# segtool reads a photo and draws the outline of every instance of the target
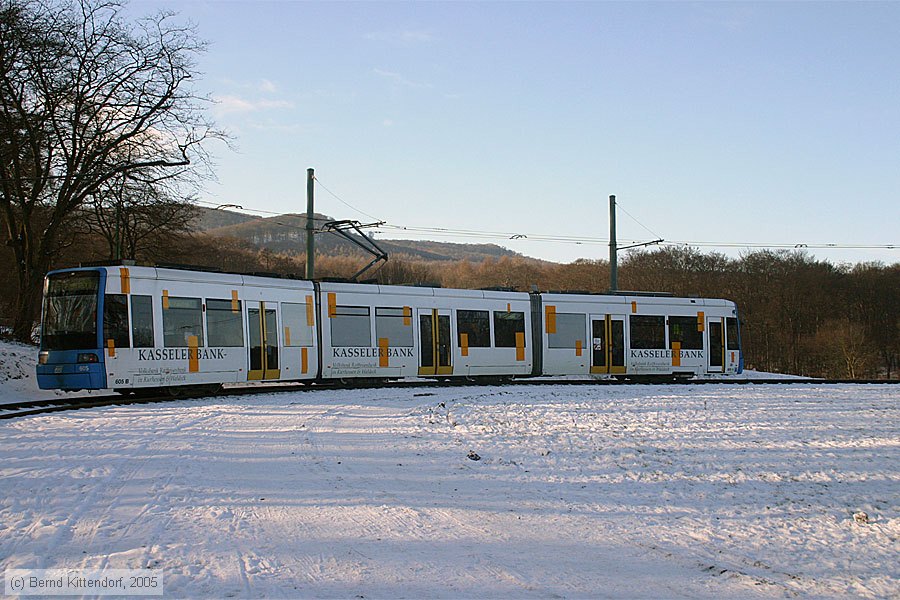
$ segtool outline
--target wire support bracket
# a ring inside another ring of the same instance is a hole
[[[333,233],[352,243],[374,257],[370,262],[351,277],[350,281],[356,282],[361,275],[380,262],[379,269],[388,259],[388,254],[371,238],[362,232],[363,228],[377,227],[384,224],[383,221],[366,224],[362,224],[358,221],[350,220],[339,220],[325,222],[322,227],[322,231]],[[350,232],[356,232],[356,237]]]
[[[631,245],[625,246],[621,246],[617,248],[618,251],[630,249],[652,245],[660,244],[665,242],[665,240],[660,238],[652,241],[637,243]]]

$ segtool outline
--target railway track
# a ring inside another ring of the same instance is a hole
[[[386,388],[426,388],[456,386],[515,385],[568,385],[575,386],[598,385],[820,385],[852,384],[857,385],[900,385],[900,380],[863,380],[795,378],[787,379],[659,379],[654,381],[608,380],[558,380],[541,378],[537,379],[488,379],[482,380],[412,381],[319,382],[310,384],[272,385],[260,385],[244,387],[227,388],[213,394],[203,393],[176,395],[169,393],[139,396],[114,394],[94,397],[61,398],[10,403],[0,405],[0,420],[71,410],[119,405],[143,404],[220,397],[322,390]]]

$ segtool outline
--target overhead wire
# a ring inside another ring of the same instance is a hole
[[[376,221],[383,221],[383,219],[380,219],[357,208],[344,200],[333,192],[323,184],[321,182],[317,176],[313,175],[313,178],[316,184],[318,185],[333,197],[346,206],[358,213],[363,215]]]
[[[540,234],[525,234],[518,232],[504,232],[428,227],[406,226],[389,223],[354,206],[336,194],[323,184],[319,178],[314,176],[315,183],[335,199],[352,210],[367,217],[379,222],[379,227],[405,232],[420,233],[455,238],[459,237],[509,241],[522,240],[557,243],[586,244],[608,244],[610,239],[590,237]],[[653,243],[666,246],[681,246],[723,248],[825,249],[891,250],[899,249],[899,244],[850,244],[828,243],[806,243],[802,242],[786,243],[726,242],[666,240],[635,217],[617,200],[615,206],[650,234],[655,235],[655,240],[618,240],[619,243],[648,244]],[[196,199],[194,203],[208,205],[217,208],[234,207],[242,212],[283,217],[284,213],[248,208],[234,204],[225,204]],[[325,222],[333,220],[326,217],[313,216],[313,220]],[[296,229],[296,226],[275,222],[279,225]],[[47,175],[48,178],[61,178],[57,175]]]
[[[674,245],[700,247],[745,248],[810,249],[897,249],[899,245],[893,244],[849,244],[827,243],[767,243],[745,242],[719,242],[697,241],[680,241],[668,240],[662,243],[665,245]]]
[[[620,200],[617,199],[615,203],[615,207],[623,212],[642,228],[654,236],[654,240],[658,239],[662,239],[665,237],[660,235],[646,226],[623,207]]]
[[[578,245],[607,245],[610,239],[601,237],[551,234],[545,234],[433,227],[409,225],[402,225],[384,221],[355,207],[335,194],[316,178],[316,182],[319,186],[344,205],[361,214],[380,222],[379,229],[395,231],[399,233],[424,234],[452,239],[477,239],[497,241],[517,241],[521,240],[550,243],[564,243]],[[900,245],[896,244],[857,244],[790,242],[732,242],[689,240],[665,240],[657,243],[662,246],[682,246],[716,248],[799,249],[887,250],[897,249]],[[638,220],[617,201],[617,207],[644,229],[658,238],[663,238]],[[284,213],[240,207],[240,211],[282,217]],[[618,239],[619,244],[634,243],[646,243],[654,240]],[[224,207],[228,205],[208,201],[196,200],[201,204]],[[315,221],[330,221],[330,218],[315,216]],[[299,229],[303,228],[278,222],[281,226]]]
[[[679,246],[753,248],[774,248],[847,249],[896,249],[898,245],[890,244],[876,244],[870,245],[860,244],[816,243],[794,243],[726,242],[682,240],[665,240],[659,245]],[[502,232],[479,231],[441,228],[417,227],[401,226],[388,224],[380,227],[417,233],[428,233],[436,235],[467,237],[477,237],[487,239],[510,239],[511,234]],[[526,239],[530,241],[543,241],[563,243],[592,244],[608,244],[609,240],[604,238],[552,235],[543,235],[527,234]],[[632,242],[645,242],[653,240],[625,240],[619,239],[619,243]]]
[[[247,213],[254,213],[262,215],[268,215],[281,217],[286,215],[286,213],[269,211],[260,209],[246,208],[242,205],[230,204],[225,204],[201,200],[193,200],[196,203],[212,206],[213,210],[218,209],[223,209],[227,207],[236,207],[240,212]],[[313,221],[329,221],[333,219],[326,217],[314,216]],[[289,213],[297,216],[306,217],[305,213]]]

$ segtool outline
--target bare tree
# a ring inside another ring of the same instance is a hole
[[[106,183],[90,198],[86,221],[90,230],[99,233],[107,243],[109,259],[140,259],[152,260],[159,258],[168,244],[175,242],[181,235],[190,233],[198,212],[190,197],[181,198],[172,193],[165,187],[121,176]]]
[[[202,143],[221,136],[206,118],[205,101],[189,86],[197,55],[205,49],[192,28],[177,25],[169,12],[133,23],[127,21],[118,2],[99,0],[0,0],[0,204],[16,266],[18,291],[14,309],[13,336],[28,339],[39,301],[43,275],[58,252],[70,221],[96,193],[117,178],[129,175],[151,182],[194,176],[209,162]]]

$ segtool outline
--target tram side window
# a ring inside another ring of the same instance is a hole
[[[336,306],[331,319],[331,341],[333,347],[371,347],[371,320],[369,307]]]
[[[630,315],[631,348],[636,349],[665,349],[665,316]]]
[[[127,296],[123,294],[106,294],[104,300],[103,331],[103,341],[106,346],[111,339],[116,348],[130,348],[128,320],[128,313]]]
[[[404,308],[393,308],[375,307],[375,316],[376,338],[380,339],[384,338],[388,339],[388,345],[392,347],[413,347],[413,330],[411,318],[411,313],[404,316]]]
[[[308,324],[307,309],[307,304],[287,303],[281,303],[282,319],[284,330],[284,334],[285,346],[291,347],[312,346],[314,329]]]
[[[151,296],[139,295],[131,295],[132,324],[132,331],[133,347],[138,348],[149,348],[154,347],[153,314]]]
[[[491,347],[490,334],[490,317],[488,311],[457,310],[456,314],[457,320],[457,329],[459,337],[459,347],[463,346],[461,334],[466,334],[468,347]]]
[[[671,316],[669,319],[669,338],[670,344],[674,342],[680,342],[682,349],[703,349],[703,336],[702,332],[698,330],[697,317],[691,317]]]
[[[206,299],[207,323],[207,339],[210,347],[238,347],[243,346],[243,324],[241,306],[241,301],[234,302],[230,300]]]
[[[190,336],[197,336],[198,346],[203,346],[202,307],[201,299],[197,298],[173,297],[168,297],[168,309],[164,303],[163,312],[164,343],[165,347],[188,347]]]
[[[525,327],[524,312],[516,312],[494,311],[494,327],[495,347],[517,347],[516,338],[517,333],[525,334]]]
[[[585,348],[586,332],[586,316],[583,314],[567,313],[556,313],[556,332],[548,334],[548,344],[549,348],[564,348],[569,349],[576,348],[578,341],[581,341],[582,348]]]
[[[740,346],[738,322],[738,319],[733,317],[728,317],[726,320],[727,346],[727,350],[739,350]]]

